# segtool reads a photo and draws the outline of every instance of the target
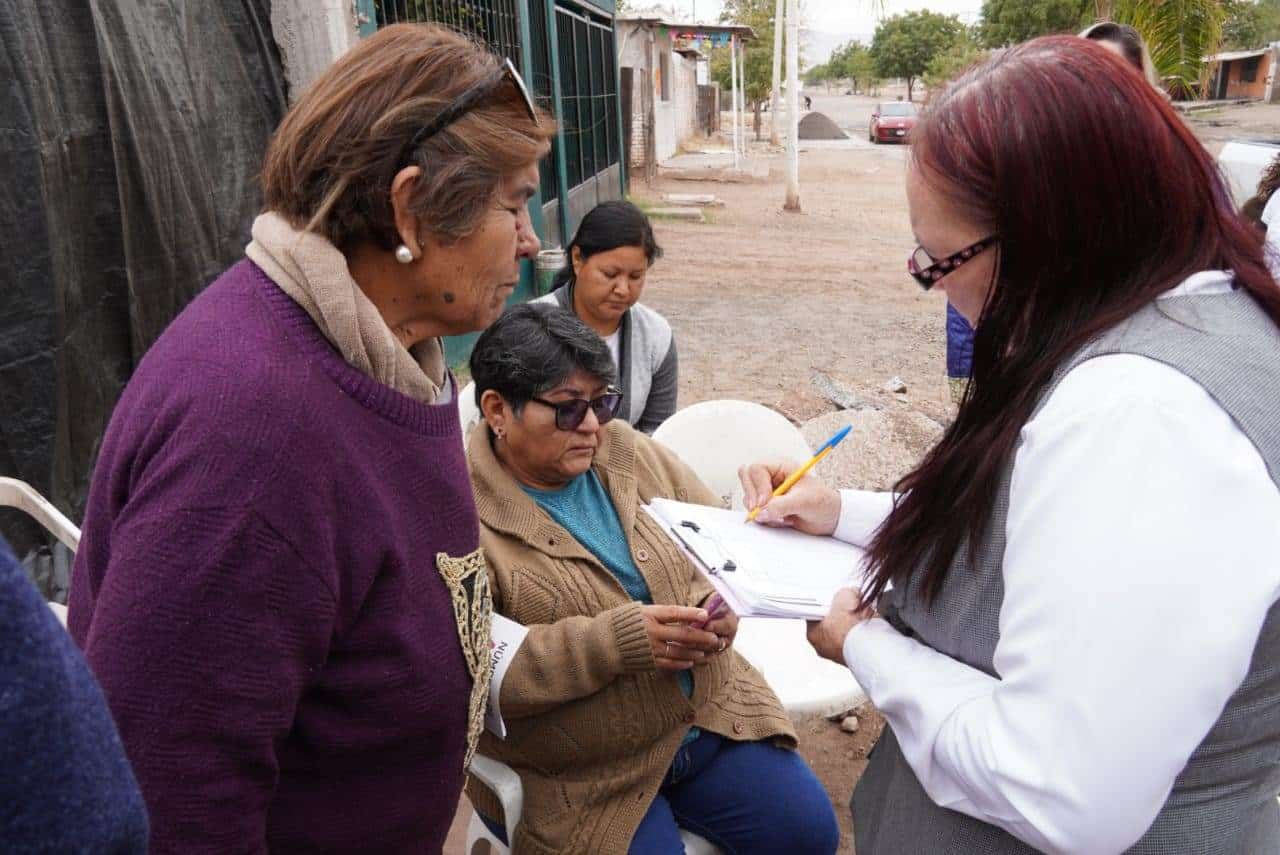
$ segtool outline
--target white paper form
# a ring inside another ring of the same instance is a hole
[[[491,617],[490,651],[492,668],[485,722],[486,729],[505,740],[506,728],[501,716],[499,700],[503,681],[512,661],[528,634],[528,628],[494,612]]]
[[[859,587],[863,581],[865,556],[862,549],[828,537],[817,537],[785,529],[770,528],[745,521],[741,512],[658,499],[647,508],[716,585],[740,616],[760,616],[817,618],[824,617],[836,592],[845,586]]]

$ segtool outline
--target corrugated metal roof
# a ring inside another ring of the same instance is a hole
[[[1222,53],[1204,58],[1203,62],[1222,62],[1240,60],[1264,55],[1272,51],[1271,47],[1252,50],[1238,51]]]

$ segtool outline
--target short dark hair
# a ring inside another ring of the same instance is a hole
[[[1139,72],[1145,74],[1147,69],[1144,60],[1144,43],[1141,36],[1133,26],[1109,21],[1101,21],[1086,29],[1083,35],[1086,39],[1110,42],[1120,45],[1127,61]]]
[[[480,335],[470,356],[470,368],[475,387],[475,399],[478,407],[485,390],[494,389],[517,412],[533,398],[557,386],[576,371],[582,370],[608,384],[616,383],[617,373],[609,347],[595,332],[568,310],[546,303],[527,303],[507,309],[499,319]]]
[[[598,253],[611,251],[623,247],[638,247],[642,249],[650,266],[662,255],[662,250],[656,241],[651,224],[644,212],[631,202],[623,200],[602,202],[584,216],[573,240],[567,248],[568,263],[556,276],[552,287],[559,288],[573,281],[574,275],[572,252],[576,247],[584,260]]]

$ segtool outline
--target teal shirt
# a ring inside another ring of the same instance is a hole
[[[523,490],[554,520],[564,528],[588,551],[598,558],[622,585],[632,600],[649,605],[654,603],[648,585],[635,563],[620,519],[610,496],[593,470],[589,470],[558,491],[544,491],[521,485]],[[691,697],[693,688],[692,676],[688,671],[675,673],[685,697]],[[691,736],[696,735],[696,729],[691,729]]]

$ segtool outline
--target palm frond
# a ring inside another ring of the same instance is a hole
[[[1203,92],[1207,83],[1208,68],[1202,59],[1217,52],[1222,42],[1226,12],[1222,0],[1099,0],[1099,12],[1115,21],[1132,25],[1145,39],[1158,75],[1174,95],[1186,95]]]

